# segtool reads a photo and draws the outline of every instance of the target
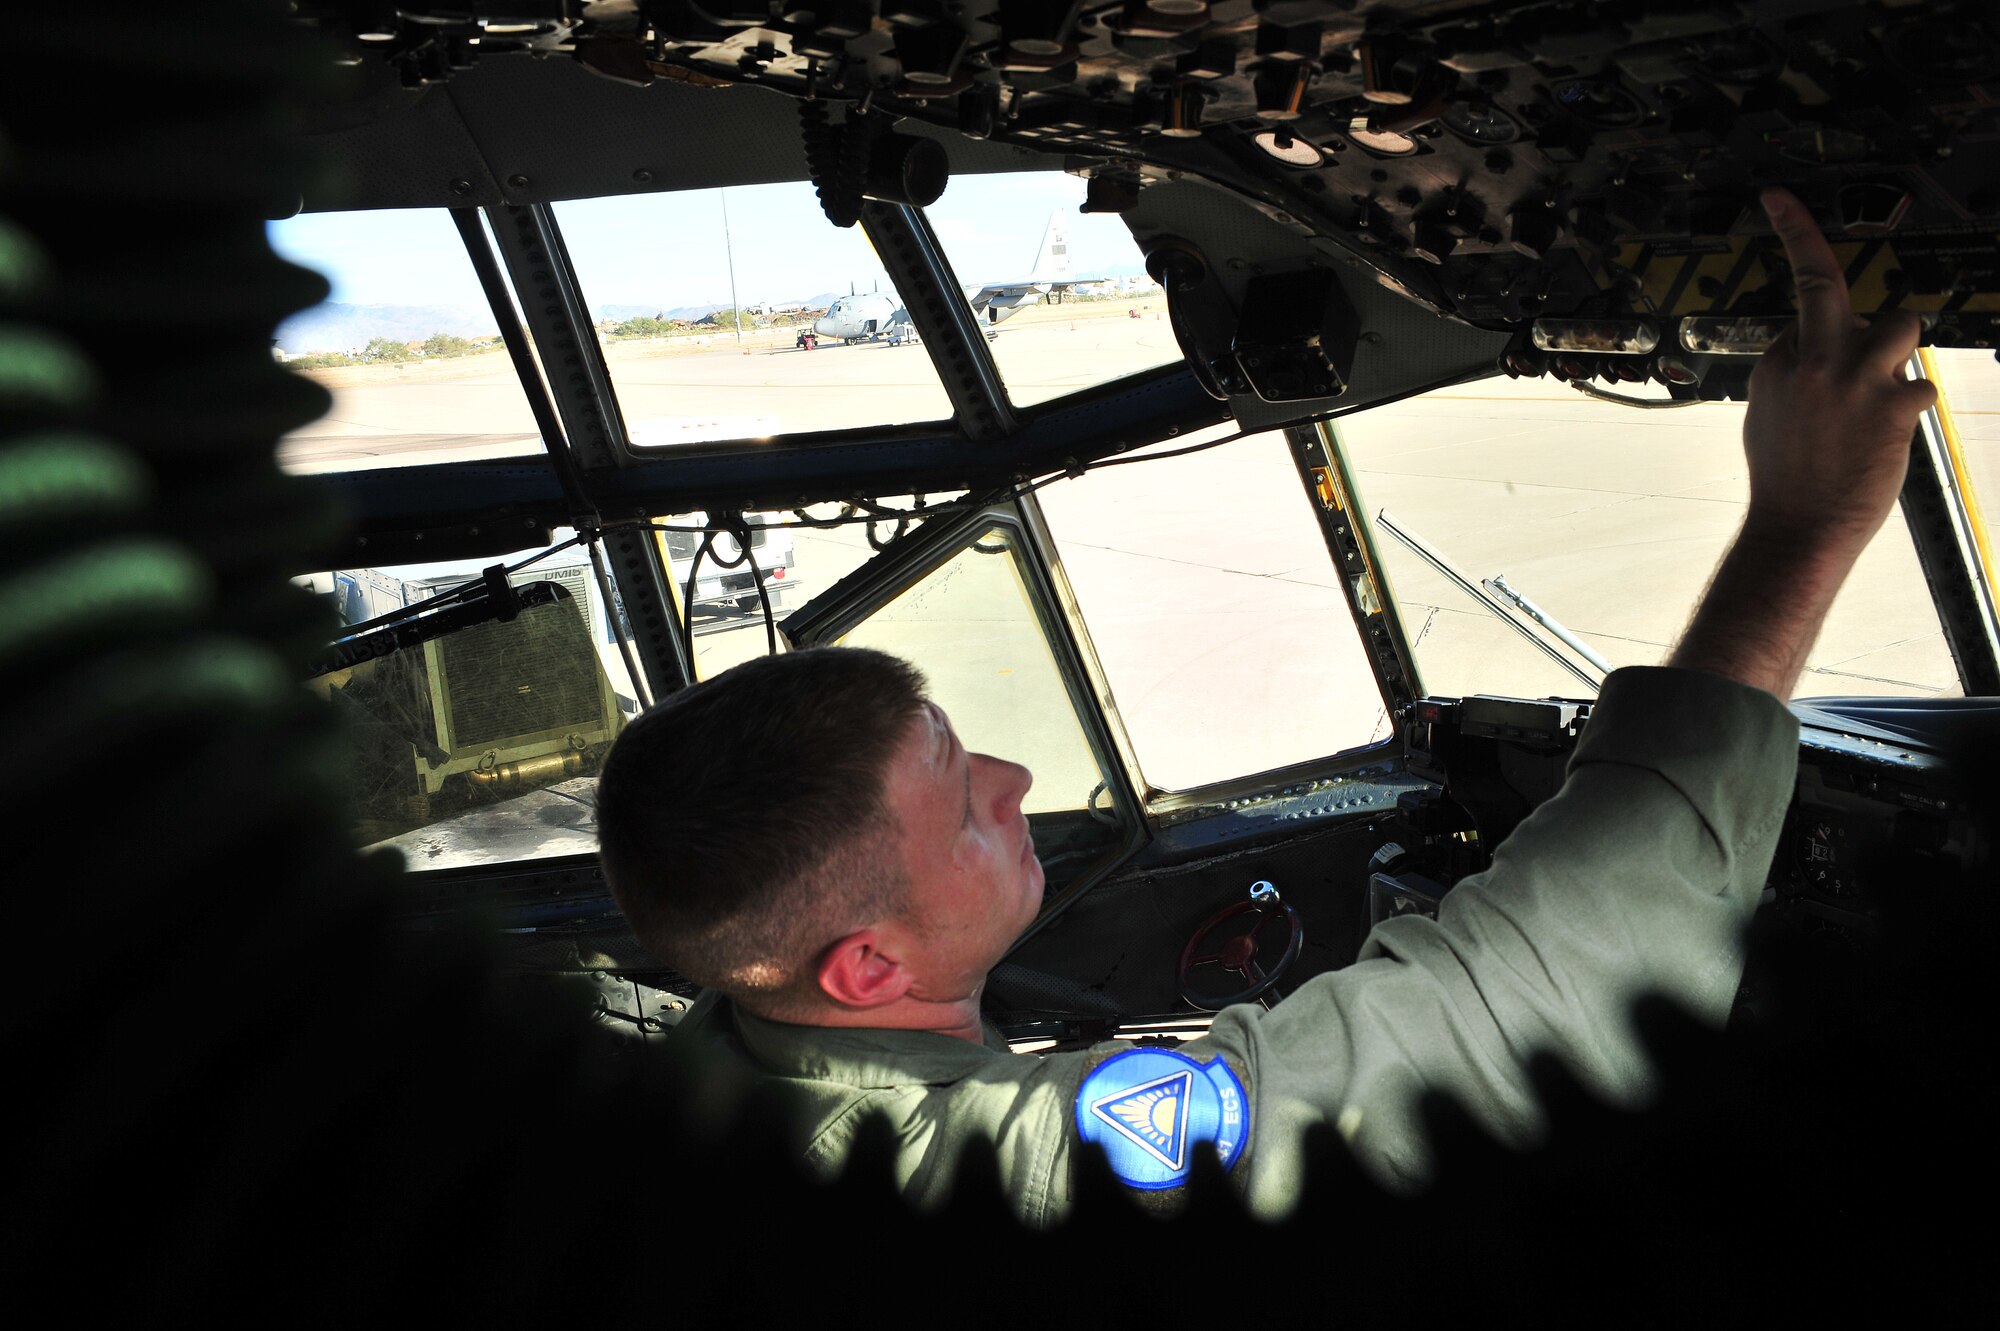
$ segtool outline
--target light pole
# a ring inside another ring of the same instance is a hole
[[[738,302],[733,263],[733,247],[730,240],[726,192],[726,188],[719,189],[721,201],[724,229],[726,259],[730,284],[732,304],[732,321],[735,331],[736,340],[740,347],[742,339],[741,330],[742,310]]]

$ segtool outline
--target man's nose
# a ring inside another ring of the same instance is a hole
[[[973,755],[984,769],[997,806],[1003,814],[1010,814],[1018,807],[1033,783],[1032,772],[1023,765],[984,754]]]

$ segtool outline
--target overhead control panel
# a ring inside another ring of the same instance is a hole
[[[1193,174],[1227,186],[1367,262],[1382,282],[1454,319],[1518,334],[1502,362],[1509,373],[1660,382],[1680,396],[1739,392],[1756,346],[1791,311],[1789,273],[1755,201],[1760,187],[1781,183],[1798,193],[1831,236],[1861,312],[1918,311],[1937,345],[1994,346],[2000,315],[2000,11],[1987,0],[1519,0],[1488,4],[1366,0],[408,0],[303,0],[298,8],[356,59],[390,59],[414,87],[510,51],[569,56],[612,79],[770,85],[822,107],[813,124],[847,126],[911,117],[961,132],[1066,154],[1101,182],[1086,207],[1116,212],[1163,174]]]

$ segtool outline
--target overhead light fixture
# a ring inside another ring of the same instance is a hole
[[[1654,361],[1654,372],[1659,379],[1670,385],[1687,386],[1699,383],[1701,376],[1700,371],[1680,356],[1671,354],[1662,354]]]
[[[1722,355],[1761,355],[1796,321],[1790,317],[1688,316],[1681,321],[1679,331],[1680,344],[1691,353]]]
[[[1744,316],[1706,315],[1683,317],[1679,327],[1679,339],[1683,349],[1700,354],[1748,356],[1764,354],[1779,337],[1797,322],[1793,316]],[[1928,344],[1939,322],[1935,312],[1920,312],[1920,344]]]
[[[1641,355],[1650,353],[1659,345],[1659,329],[1648,320],[1537,318],[1531,326],[1531,338],[1536,348],[1546,351]]]
[[[1273,159],[1286,166],[1301,169],[1308,169],[1320,166],[1325,160],[1326,154],[1321,148],[1294,135],[1287,127],[1257,132],[1252,137],[1252,142]]]

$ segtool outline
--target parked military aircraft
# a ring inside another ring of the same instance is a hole
[[[848,343],[886,339],[902,340],[914,336],[907,310],[892,297],[871,293],[849,295],[836,299],[823,315],[813,322],[813,331],[821,337],[836,338]]]
[[[974,311],[991,324],[997,324],[1023,308],[1049,300],[1059,300],[1073,288],[1073,264],[1069,249],[1067,220],[1061,209],[1051,213],[1028,273],[1023,277],[981,284],[976,290],[968,289],[968,298]]]
[[[146,1320],[298,1306],[333,1324],[432,1312],[462,1321],[536,1308],[828,1301],[915,1234],[1009,1242],[975,1177],[963,1207],[913,1225],[873,1174],[815,1190],[766,1160],[728,1084],[677,1082],[634,1053],[667,1047],[693,987],[646,953],[614,910],[592,850],[595,763],[626,715],[748,656],[829,642],[885,646],[919,663],[968,744],[1027,762],[1047,900],[987,989],[987,1017],[1018,1050],[1185,1038],[1225,999],[1266,1000],[1350,962],[1376,920],[1432,911],[1563,778],[1606,666],[1660,661],[1743,510],[1742,395],[1758,353],[1793,310],[1789,272],[1753,201],[1764,183],[1792,188],[1832,237],[1864,317],[1900,307],[1930,316],[1921,368],[1946,390],[1914,441],[1903,502],[1831,616],[1801,688],[1799,776],[1760,916],[1770,940],[1725,1037],[1685,1037],[1654,1118],[1560,1101],[1545,1154],[1520,1161],[1460,1131],[1437,1209],[1386,1197],[1330,1154],[1289,1223],[1245,1222],[1222,1182],[1181,1228],[1099,1195],[1039,1246],[968,1247],[979,1279],[1062,1280],[1093,1321],[1254,1303],[1498,1309],[1617,1275],[1623,1297],[1694,1319],[1753,1288],[1782,1316],[1817,1313],[1882,1280],[1908,1308],[1971,1284],[1981,1233],[1921,1181],[1980,1177],[1993,1106],[1968,1058],[1989,1032],[1994,834],[1979,762],[2000,696],[1994,541],[2000,317],[2000,32],[1986,3],[1179,0],[783,5],[757,0],[227,0],[194,18],[146,5],[45,6],[2,81],[0,528],[14,554],[0,631],[14,829],[8,1054],[21,1085],[0,1281],[73,1308],[122,1287]],[[810,179],[828,229],[864,228],[925,354],[824,357],[600,340],[580,270],[693,269],[675,234],[572,226],[567,205]],[[447,242],[410,247],[400,281],[450,266],[487,302],[501,351],[293,370],[272,363],[270,331],[325,288],[269,251],[261,225],[296,211],[371,220],[409,209]],[[925,213],[944,177],[1072,183],[1084,211],[1119,215],[1166,306],[1076,301],[1076,317],[989,325],[1063,288],[1054,221],[1027,281],[970,289]],[[481,571],[345,629],[288,581],[423,564]],[[751,514],[784,522],[813,595],[794,605],[760,603]],[[696,636],[702,569],[724,560],[742,624]],[[1225,909],[1243,937],[1235,970],[1194,960]],[[532,1000],[549,979],[589,986],[574,1013]],[[276,476],[278,440],[323,447],[310,468]],[[637,442],[630,421],[701,422]]]
[[[975,314],[990,324],[998,324],[1023,309],[1050,300],[1059,300],[1073,289],[1073,264],[1069,251],[1067,222],[1061,209],[1051,212],[1027,276],[965,287],[966,297]],[[850,342],[887,338],[902,340],[915,332],[907,311],[893,298],[872,293],[841,296],[813,326],[816,333]]]

